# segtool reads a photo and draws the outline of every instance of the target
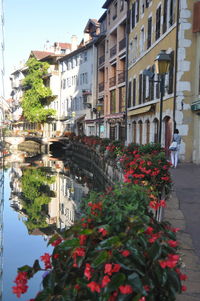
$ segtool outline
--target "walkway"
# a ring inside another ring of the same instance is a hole
[[[180,227],[181,230],[177,237],[180,242],[181,252],[183,255],[183,263],[184,261],[183,271],[188,275],[188,280],[184,283],[187,287],[187,291],[179,296],[177,297],[177,301],[200,301],[200,166],[192,164],[179,164],[176,169],[171,169],[171,174],[174,184],[173,189],[167,208],[165,211],[165,218],[171,222],[174,227]]]

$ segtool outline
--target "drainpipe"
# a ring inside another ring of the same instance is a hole
[[[125,76],[126,90],[125,107],[125,142],[126,146],[128,143],[127,139],[128,137],[127,132],[128,128],[127,121],[127,116],[128,98],[128,62],[129,38],[130,20],[130,15],[129,8],[130,0],[126,0],[127,4],[127,10],[126,27],[126,65]]]
[[[174,93],[173,110],[173,115],[174,129],[175,131],[176,125],[176,107],[177,89],[177,78],[178,60],[178,52],[179,42],[178,37],[179,33],[180,21],[180,0],[177,0],[177,18],[176,37],[176,41],[175,58],[175,70],[174,89]]]

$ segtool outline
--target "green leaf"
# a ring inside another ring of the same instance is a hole
[[[93,260],[92,265],[94,268],[95,268],[102,264],[102,263],[106,262],[109,256],[107,251],[103,251]]]
[[[109,248],[118,247],[122,245],[122,243],[119,238],[118,236],[113,236],[105,240],[103,240],[103,241],[99,243],[99,247],[97,247],[97,250],[101,249],[105,249]]]
[[[110,281],[107,287],[107,289],[109,292],[114,291],[118,289],[120,285],[124,284],[124,282],[126,278],[125,274],[121,273],[119,273],[115,274],[111,279],[111,283]]]
[[[47,289],[51,292],[53,293],[55,284],[55,277],[53,272],[51,272],[45,277],[44,277],[43,281],[43,285],[45,289]]]
[[[64,241],[61,245],[57,246],[60,248],[64,250],[68,250],[72,248],[77,247],[81,244],[79,244],[79,239],[75,238],[72,238],[74,239]]]
[[[161,253],[161,245],[156,241],[155,241],[150,249],[149,248],[148,255],[152,261],[154,261],[158,259],[160,257]]]
[[[94,231],[91,229],[85,229],[83,230],[78,234],[83,235],[91,235]]]
[[[131,285],[133,288],[135,292],[143,294],[146,294],[145,290],[144,290],[142,282],[140,278],[137,273],[132,273],[132,274],[128,276],[128,280]]]

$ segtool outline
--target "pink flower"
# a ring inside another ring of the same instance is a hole
[[[103,237],[107,235],[108,232],[106,232],[108,231],[103,228],[101,228],[97,231],[102,234]]]
[[[131,286],[129,285],[122,285],[118,287],[120,288],[119,289],[122,294],[129,294],[133,293],[133,290]]]
[[[104,273],[105,274],[112,275],[112,264],[105,264]]]
[[[173,240],[170,240],[166,243],[168,243],[170,247],[177,247],[178,246],[178,242]]]

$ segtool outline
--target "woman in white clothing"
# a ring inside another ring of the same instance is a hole
[[[181,140],[181,136],[179,134],[179,130],[177,129],[175,129],[172,141],[178,142],[177,143],[177,149],[172,151],[171,149],[171,161],[172,167],[176,168],[178,163],[178,157],[180,148]]]

